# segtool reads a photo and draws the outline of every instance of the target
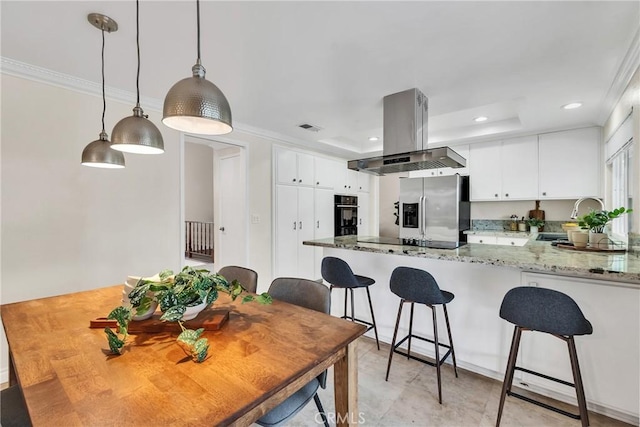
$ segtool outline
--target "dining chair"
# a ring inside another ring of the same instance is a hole
[[[257,285],[258,275],[254,270],[243,267],[237,266],[225,266],[217,272],[230,282],[237,280],[243,287],[247,291],[251,293],[256,293],[257,289]]]
[[[296,278],[276,278],[271,284],[268,292],[273,299],[297,305],[309,309],[329,314],[330,312],[331,298],[329,289],[324,285],[314,281]],[[328,420],[317,393],[318,387],[326,388],[327,370],[318,376],[257,421],[255,422],[262,426],[278,426],[284,424],[300,411],[313,398],[317,408],[323,420],[325,427],[329,427]]]
[[[14,385],[5,389],[0,392],[0,425],[3,427],[30,427],[32,424],[23,398],[21,389],[19,385]]]

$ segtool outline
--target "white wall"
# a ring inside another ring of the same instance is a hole
[[[126,155],[126,169],[108,170],[80,166],[81,152],[88,143],[98,138],[102,103],[99,97],[2,74],[2,111],[1,204],[2,208],[0,293],[2,304],[102,287],[123,282],[127,275],[149,275],[166,268],[179,268],[181,263],[180,228],[180,200],[179,177],[180,171],[179,134],[160,124],[158,112],[149,114],[163,134],[166,153],[154,156]],[[106,129],[109,135],[114,124],[122,118],[131,115],[133,106],[107,100]],[[2,330],[0,354],[2,374],[6,374],[6,341]]]
[[[214,219],[214,208],[213,187],[214,183],[213,162],[213,148],[206,145],[185,141],[184,168],[185,216],[185,220],[190,221],[212,222]]]

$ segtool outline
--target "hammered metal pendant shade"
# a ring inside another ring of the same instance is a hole
[[[82,165],[86,166],[102,168],[125,168],[125,161],[123,153],[112,149],[111,144],[106,133],[101,131],[99,139],[88,144],[84,149],[82,153]]]
[[[149,120],[144,116],[142,108],[136,106],[133,110],[134,114],[119,121],[115,126],[112,132],[112,149],[124,152],[142,154],[160,154],[164,152],[164,145],[162,136],[158,128]]]
[[[188,133],[211,135],[219,135],[228,133],[232,131],[232,118],[230,106],[225,96],[219,88],[205,78],[205,69],[201,64],[197,64],[192,67],[193,76],[179,81],[170,89],[165,98],[163,112],[163,123],[171,128]]]

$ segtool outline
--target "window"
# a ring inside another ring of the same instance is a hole
[[[611,208],[614,209],[620,207],[633,208],[633,201],[632,197],[634,184],[631,178],[632,176],[633,139],[631,139],[607,161],[607,165],[611,179]],[[612,221],[611,226],[611,233],[618,238],[626,239],[628,231],[632,229],[633,215],[624,215]]]

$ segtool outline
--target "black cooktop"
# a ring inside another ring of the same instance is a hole
[[[358,237],[356,241],[364,243],[372,243],[394,245],[414,246],[430,248],[445,249],[454,249],[466,243],[437,241],[395,238],[389,237]]]

